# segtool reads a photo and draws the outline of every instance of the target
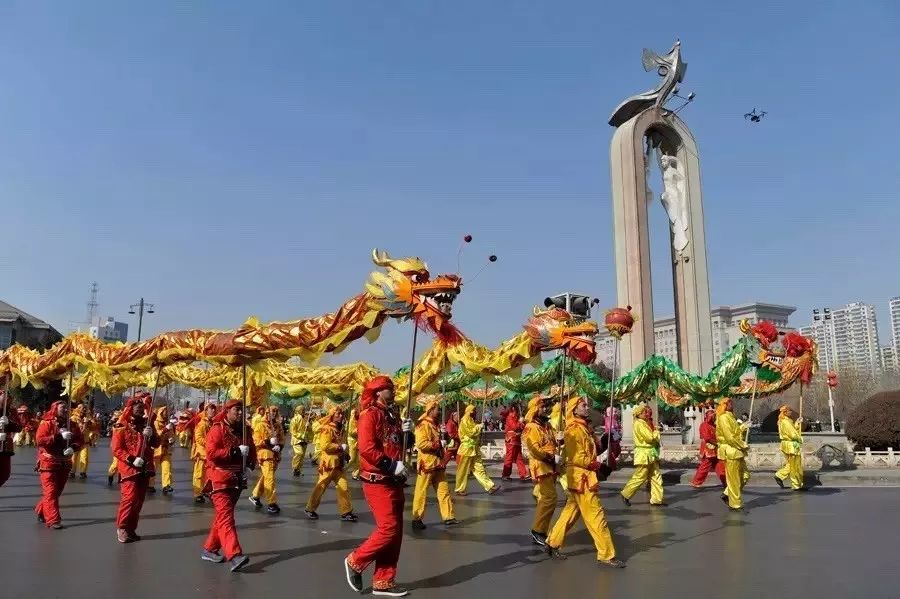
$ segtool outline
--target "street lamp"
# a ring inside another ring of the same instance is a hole
[[[829,335],[828,328],[828,323],[831,322],[832,326],[832,333],[830,336],[831,347],[834,347],[833,322],[830,308],[822,308],[821,313],[819,309],[813,309],[813,318],[814,322],[823,321],[825,335]],[[831,384],[827,384],[828,394],[828,399],[831,427],[831,432],[835,432],[834,410],[833,389]],[[830,351],[826,343],[825,352],[825,367],[827,373],[831,373],[829,357]]]
[[[144,313],[151,314],[155,313],[154,304],[145,302],[143,296],[138,303],[131,305],[128,313],[133,315],[133,314],[137,313],[139,317],[137,337],[137,342],[140,342],[142,330],[142,322]]]

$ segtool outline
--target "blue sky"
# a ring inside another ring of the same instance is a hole
[[[0,241],[0,297],[65,329],[84,316],[90,281],[99,281],[101,312],[125,319],[128,305],[143,295],[158,308],[145,322],[146,333],[189,327],[233,328],[251,314],[266,320],[296,318],[326,312],[363,288],[372,247],[425,257],[433,271],[455,271],[458,241],[465,232],[476,236],[463,259],[462,275],[470,278],[492,252],[501,257],[457,301],[455,322],[474,339],[491,345],[518,332],[531,307],[550,293],[571,290],[598,296],[605,307],[615,304],[609,176],[609,114],[621,99],[657,84],[639,65],[643,45],[665,52],[678,35],[689,67],[684,90],[697,92],[697,101],[683,112],[700,145],[713,304],[760,300],[799,306],[792,323],[804,325],[812,308],[862,299],[879,307],[881,344],[889,344],[885,314],[888,297],[900,295],[897,119],[900,91],[895,60],[900,53],[900,8],[889,2],[772,3],[664,2],[607,7],[608,3],[362,2],[250,3],[4,3],[0,8],[0,198],[4,226]],[[376,345],[356,344],[334,362],[362,359],[391,370],[408,361],[410,328],[392,323]],[[665,212],[655,205],[653,240],[657,314],[671,313]],[[741,116],[755,106],[770,111],[763,124],[751,125]]]

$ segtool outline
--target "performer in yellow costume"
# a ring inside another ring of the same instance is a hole
[[[630,506],[630,498],[649,481],[650,485],[650,506],[664,506],[662,478],[659,461],[660,453],[660,432],[653,424],[652,409],[648,404],[634,409],[634,472],[632,476],[622,489],[621,496],[624,503]]]
[[[205,472],[206,468],[206,438],[217,412],[217,407],[215,403],[209,402],[201,407],[202,411],[193,428],[193,442],[191,446],[191,458],[193,462],[192,483],[192,490],[195,503],[204,503],[203,489],[206,482]]]
[[[726,398],[719,401],[716,410],[716,435],[718,446],[718,460],[725,460],[726,480],[726,488],[722,498],[732,510],[738,511],[742,509],[742,490],[750,478],[745,462],[745,457],[749,447],[745,440],[744,433],[750,426],[749,420],[742,424],[738,423],[733,413],[733,404],[731,400]]]
[[[347,445],[343,443],[343,433],[344,415],[340,407],[336,406],[331,408],[326,415],[318,420],[319,425],[316,440],[320,453],[318,464],[318,479],[312,491],[305,508],[305,513],[309,519],[315,520],[319,517],[316,511],[327,488],[334,482],[337,496],[337,505],[341,521],[356,522],[359,518],[352,512],[348,482],[345,475],[345,467],[347,463]]]
[[[305,458],[308,445],[312,437],[312,428],[310,425],[311,416],[307,414],[306,408],[302,405],[298,404],[294,409],[294,413],[289,423],[289,432],[291,437],[292,455],[291,465],[293,477],[298,477],[303,476],[302,469]]]
[[[599,485],[597,471],[606,458],[605,454],[598,456],[595,436],[588,420],[588,405],[584,398],[575,396],[568,400],[566,408],[567,423],[564,434],[565,473],[568,490],[567,502],[546,540],[546,552],[552,557],[564,560],[566,556],[559,552],[567,533],[580,516],[594,541],[598,562],[611,567],[622,568],[626,565],[615,557],[615,549],[603,509],[597,493]]]
[[[480,440],[483,424],[476,424],[474,420],[475,406],[470,404],[466,407],[459,426],[460,446],[458,453],[458,465],[456,473],[455,493],[460,496],[466,495],[469,475],[473,474],[477,480],[489,494],[493,494],[500,490],[500,486],[494,483],[486,473],[480,449]]]
[[[117,459],[113,455],[107,472],[108,476],[108,486],[112,486],[114,478],[117,474],[118,470],[117,463]],[[110,423],[116,423],[119,421],[121,414],[121,410],[114,410],[110,417]]]
[[[562,447],[564,435],[564,426],[561,407],[562,401],[554,401],[550,416],[549,422],[554,433],[557,445]],[[560,486],[564,492],[567,490],[566,476],[558,476],[557,479]],[[538,499],[536,487],[533,494],[536,500]]]
[[[281,459],[281,452],[284,441],[284,433],[277,406],[271,405],[268,409],[256,414],[252,420],[253,440],[256,450],[257,459],[260,469],[260,476],[249,498],[250,502],[258,509],[264,507],[260,497],[265,497],[267,514],[276,514],[281,511],[277,501],[276,479],[275,474]]]
[[[91,449],[96,443],[99,438],[99,423],[92,415],[87,407],[83,404],[78,404],[72,411],[71,416],[71,420],[77,424],[81,430],[84,438],[84,443],[80,449],[76,451],[73,457],[73,467],[70,475],[73,479],[76,475],[82,479],[86,479]]]
[[[555,434],[549,422],[550,412],[549,399],[538,396],[530,400],[525,417],[525,426],[522,437],[525,448],[529,456],[529,468],[534,484],[534,495],[537,501],[536,511],[531,530],[531,536],[535,544],[546,545],[546,539],[557,501],[556,482],[556,470],[562,458],[556,452]]]
[[[452,526],[458,523],[454,516],[453,504],[445,474],[444,454],[446,442],[441,439],[440,427],[437,423],[439,406],[437,400],[431,400],[426,405],[424,411],[415,428],[415,446],[418,452],[416,485],[412,505],[412,530],[424,530],[426,527],[422,520],[425,513],[428,489],[432,486],[436,492],[440,513],[445,525]]]
[[[803,483],[802,450],[803,439],[802,434],[802,420],[789,406],[781,406],[778,420],[778,430],[781,443],[781,450],[785,459],[785,465],[775,473],[775,479],[780,488],[785,488],[784,481],[789,478],[792,490],[801,491],[805,490]]]
[[[352,408],[349,414],[347,428],[347,439],[349,459],[348,467],[352,468],[351,477],[355,480],[359,480],[359,459],[358,436],[358,430],[357,430],[359,414],[357,408]]]
[[[172,478],[172,446],[176,441],[176,436],[173,425],[169,421],[167,405],[156,409],[153,420],[153,428],[160,441],[154,452],[155,471],[161,474],[162,492],[167,495],[173,493]],[[155,477],[150,480],[148,492],[155,493]]]

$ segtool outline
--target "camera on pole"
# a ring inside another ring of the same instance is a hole
[[[549,308],[554,307],[565,310],[578,320],[585,320],[590,318],[592,308],[599,303],[599,299],[585,295],[572,293],[563,293],[552,296],[546,298],[544,302],[545,307]]]

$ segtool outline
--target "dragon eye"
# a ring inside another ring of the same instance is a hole
[[[415,283],[424,283],[428,281],[428,275],[421,273],[412,273],[410,279]]]

